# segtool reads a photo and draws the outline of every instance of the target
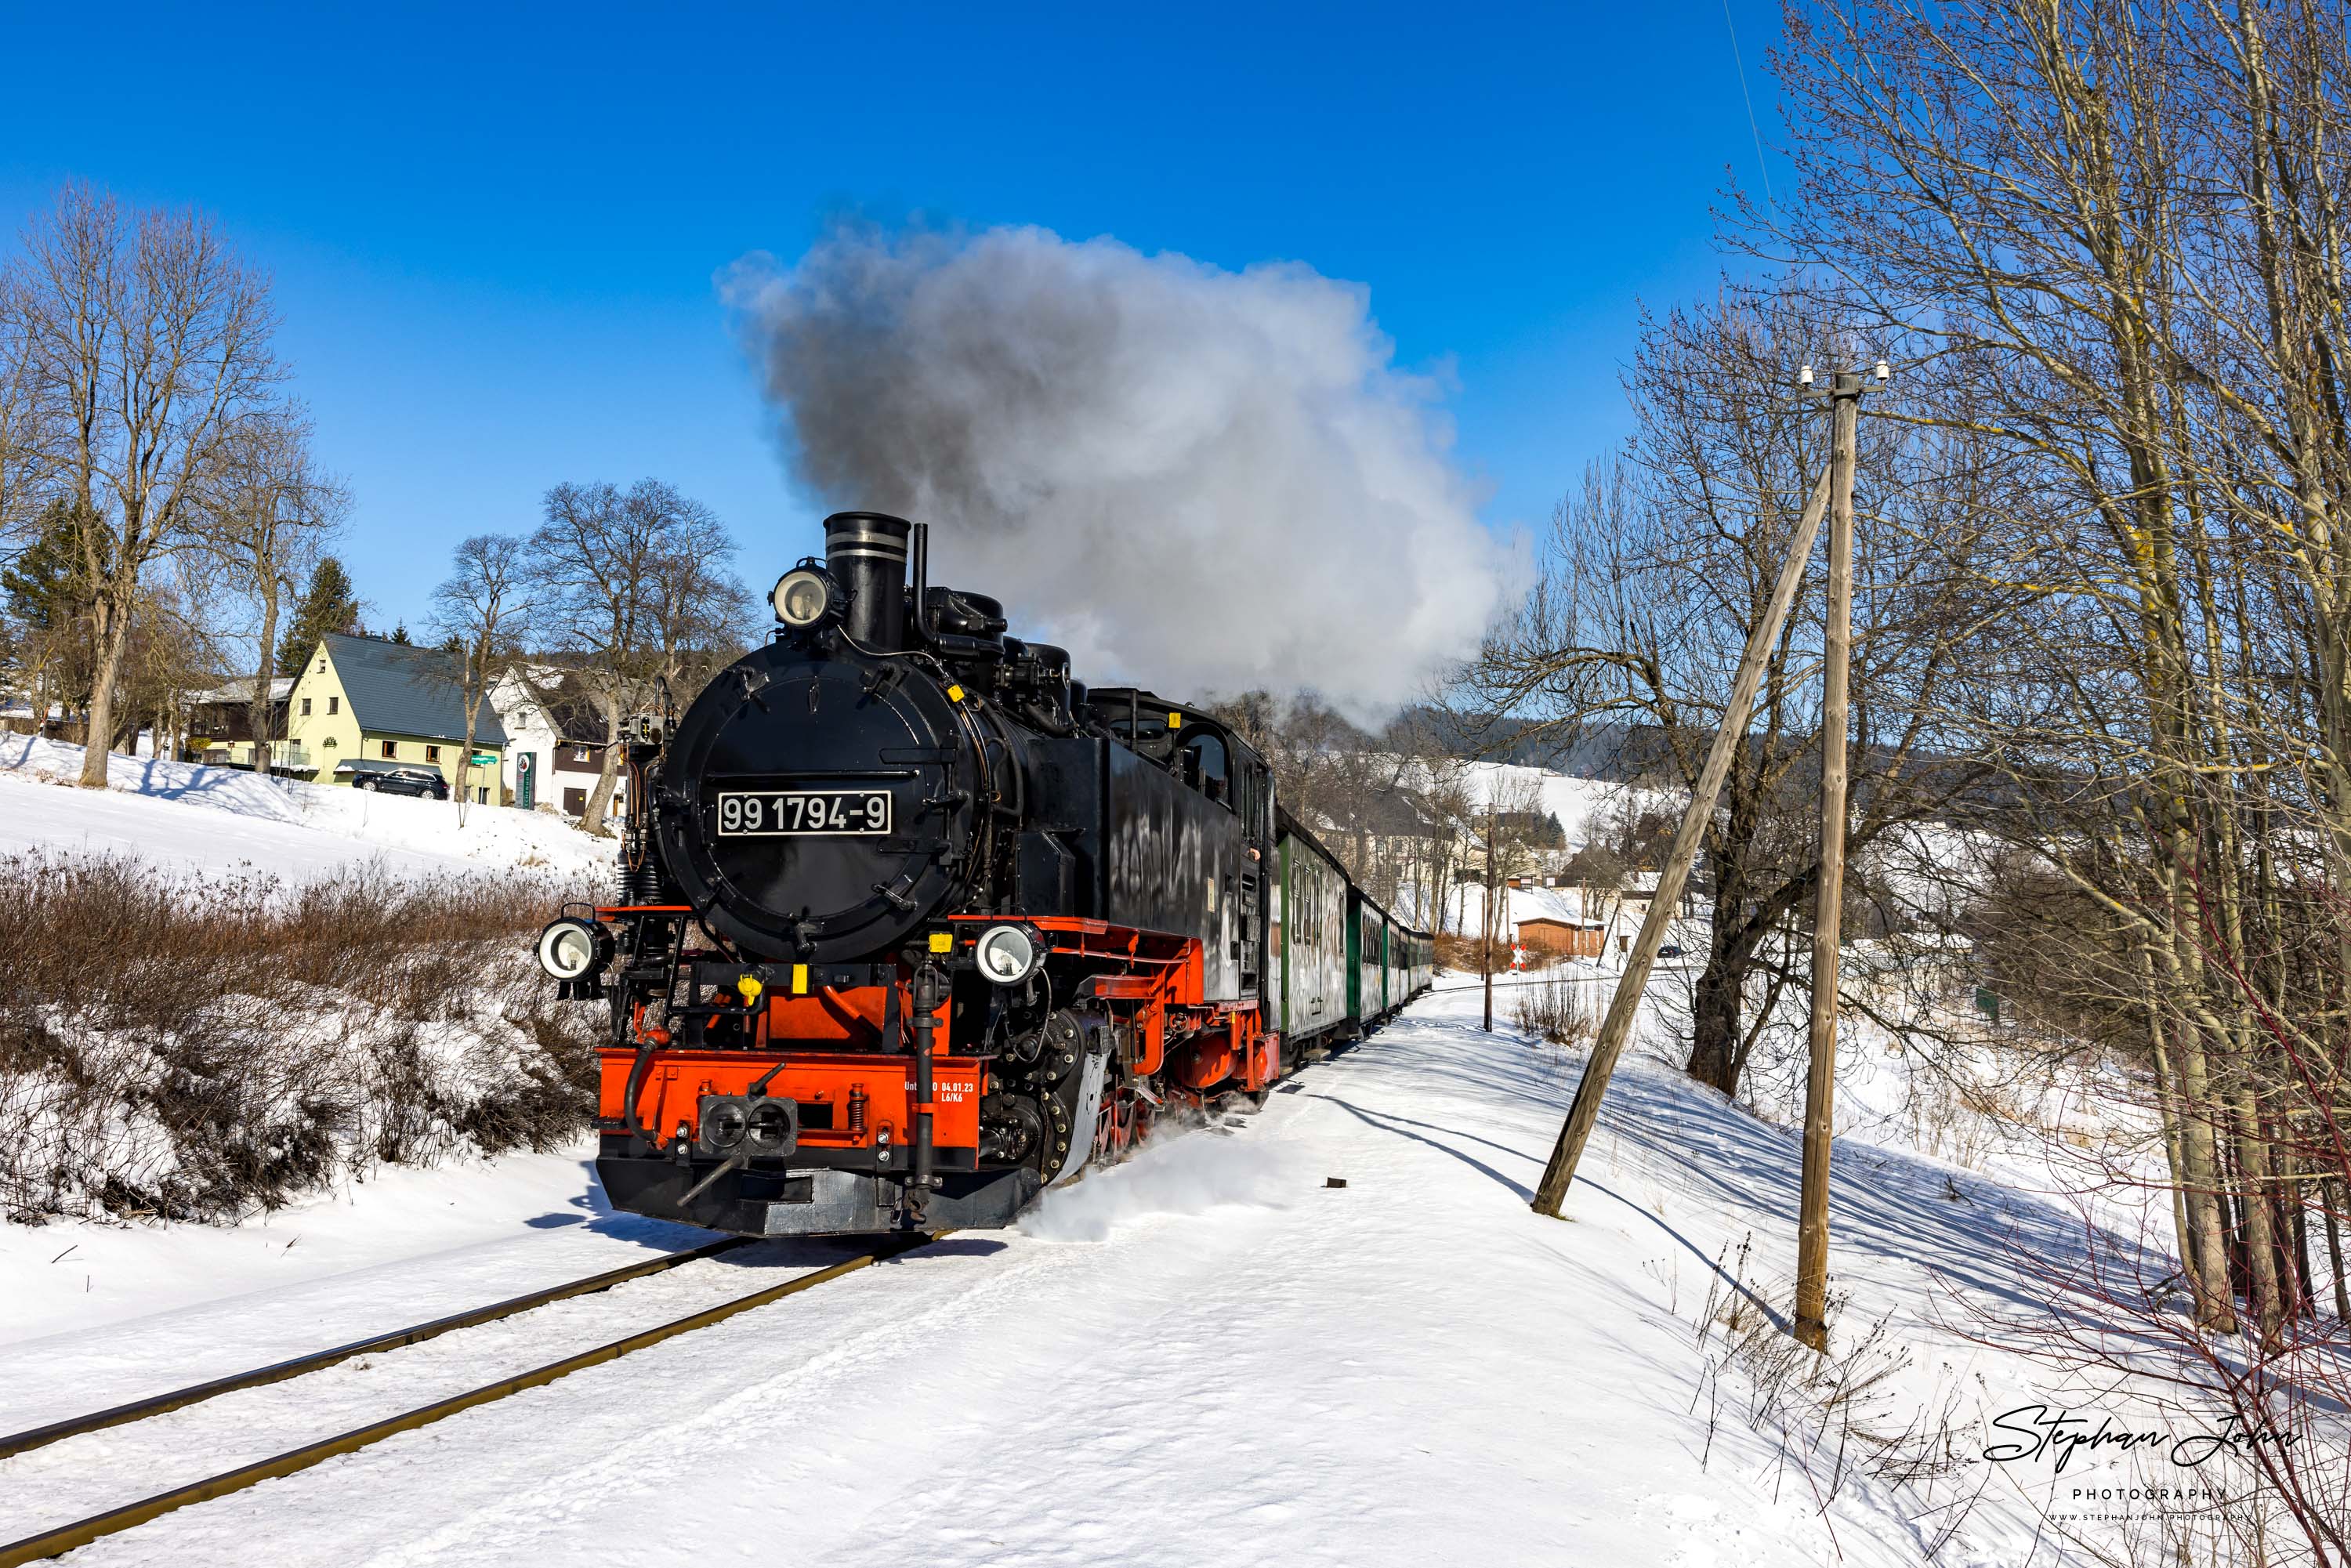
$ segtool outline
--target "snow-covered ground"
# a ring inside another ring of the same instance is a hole
[[[113,756],[105,796],[72,788],[84,758],[81,747],[30,737],[0,734],[0,853],[30,850],[131,854],[165,866],[211,872],[246,869],[299,883],[373,862],[397,875],[425,875],[497,868],[544,868],[551,873],[596,874],[614,863],[612,841],[594,839],[555,814],[476,805],[468,808],[461,828],[454,802],[394,796],[260,776],[241,769]]]
[[[378,1166],[364,1180],[239,1225],[0,1224],[0,1270],[10,1285],[0,1296],[0,1385],[7,1385],[13,1363],[41,1359],[68,1342],[107,1343],[119,1376],[140,1376],[142,1335],[165,1334],[155,1362],[181,1382],[260,1364],[310,1334],[319,1346],[430,1317],[437,1301],[454,1310],[635,1260],[645,1245],[686,1246],[707,1238],[693,1229],[609,1212],[594,1182],[584,1139],[579,1153],[460,1160],[431,1168]],[[38,1380],[14,1383],[4,1424],[13,1430],[32,1422],[19,1402],[37,1398]],[[72,1397],[52,1414],[66,1416],[107,1401],[68,1378],[57,1381]]]
[[[1806,1469],[1707,1324],[1750,1288],[1782,1312],[1794,1252],[1797,1144],[1654,1062],[1627,1060],[1562,1222],[1533,1215],[1527,1199],[1574,1086],[1576,1065],[1513,1034],[1479,1031],[1476,987],[1452,981],[1365,1044],[1308,1071],[1255,1116],[1174,1138],[1051,1197],[1014,1232],[971,1232],[664,1345],[94,1545],[72,1562],[138,1563],[543,1563],[630,1553],[663,1561],[1188,1565],[1212,1563],[1911,1564],[1950,1526],[1935,1562],[1965,1565],[2070,1561],[2025,1501],[2112,1475],[2085,1454],[2067,1470],[1981,1463],[1986,1417],[2049,1396],[2033,1364],[1966,1336],[1975,1306],[2035,1312],[2042,1294],[2016,1258],[2069,1256],[2081,1237],[2074,1215],[1958,1169],[1887,1149],[1841,1144],[1833,1223],[1841,1355],[1858,1360],[1873,1322],[1893,1353],[1874,1419],[1929,1433],[1949,1419],[1964,1462],[1942,1479],[1898,1484],[1854,1460]],[[194,1243],[172,1232],[9,1231],[9,1274],[79,1266],[46,1253],[92,1245],[114,1291],[102,1327],[76,1316],[69,1289],[12,1304],[0,1371],[15,1427],[447,1310],[689,1236],[604,1216],[577,1164],[507,1161],[474,1188],[460,1170],[394,1178]],[[840,1257],[839,1245],[769,1243],[524,1320],[0,1462],[0,1539],[343,1427]],[[221,1277],[192,1285],[191,1259],[217,1245]],[[329,1260],[278,1284],[313,1239]]]

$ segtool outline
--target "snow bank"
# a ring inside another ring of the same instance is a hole
[[[32,849],[135,854],[164,865],[203,871],[256,870],[299,882],[374,861],[394,875],[412,876],[481,868],[544,868],[554,874],[610,873],[615,852],[611,841],[592,838],[557,815],[499,807],[470,806],[461,828],[455,802],[397,797],[256,775],[240,769],[113,756],[105,794],[71,788],[82,766],[82,747],[33,737],[0,735],[0,852]]]

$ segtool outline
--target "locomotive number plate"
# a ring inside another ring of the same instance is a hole
[[[883,835],[892,831],[892,795],[887,789],[853,789],[850,790],[793,790],[721,792],[718,796],[718,833],[722,836],[763,836],[812,834]]]

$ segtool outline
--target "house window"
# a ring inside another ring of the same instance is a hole
[[[312,699],[306,697],[301,700],[301,716],[310,716],[312,713]]]
[[[381,754],[383,759],[396,759],[397,752],[395,741],[387,740],[381,743]]]
[[[340,695],[329,695],[328,699],[328,713],[332,716],[340,713]]]
[[[437,763],[441,760],[441,747],[436,745],[427,745],[425,748],[425,755],[427,762]]]

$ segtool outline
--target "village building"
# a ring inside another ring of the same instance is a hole
[[[1530,879],[1512,879],[1507,889],[1506,911],[1513,943],[1531,953],[1563,957],[1598,957],[1604,949],[1609,911],[1587,912],[1583,891],[1571,887],[1529,885]]]
[[[466,755],[464,690],[457,664],[450,654],[371,637],[329,632],[313,652],[289,692],[286,730],[293,758],[283,771],[298,771],[321,784],[351,785],[370,776],[400,769],[435,768],[455,792],[461,789],[476,803],[500,803],[502,758],[508,738],[494,705],[486,700],[479,708],[471,756]]]
[[[601,706],[571,673],[556,665],[536,664],[503,674],[493,683],[490,695],[510,740],[504,756],[504,784],[512,803],[523,809],[546,809],[576,818],[584,815],[604,764],[606,721]],[[622,811],[626,800],[626,774],[617,776],[611,809]]]
[[[271,772],[308,777],[308,768],[292,756],[286,736],[286,721],[295,677],[274,677],[268,684],[269,712],[266,735],[256,737],[252,722],[253,677],[223,681],[218,686],[188,694],[183,700],[183,733],[189,756],[209,765],[253,768],[257,737],[271,742]]]

